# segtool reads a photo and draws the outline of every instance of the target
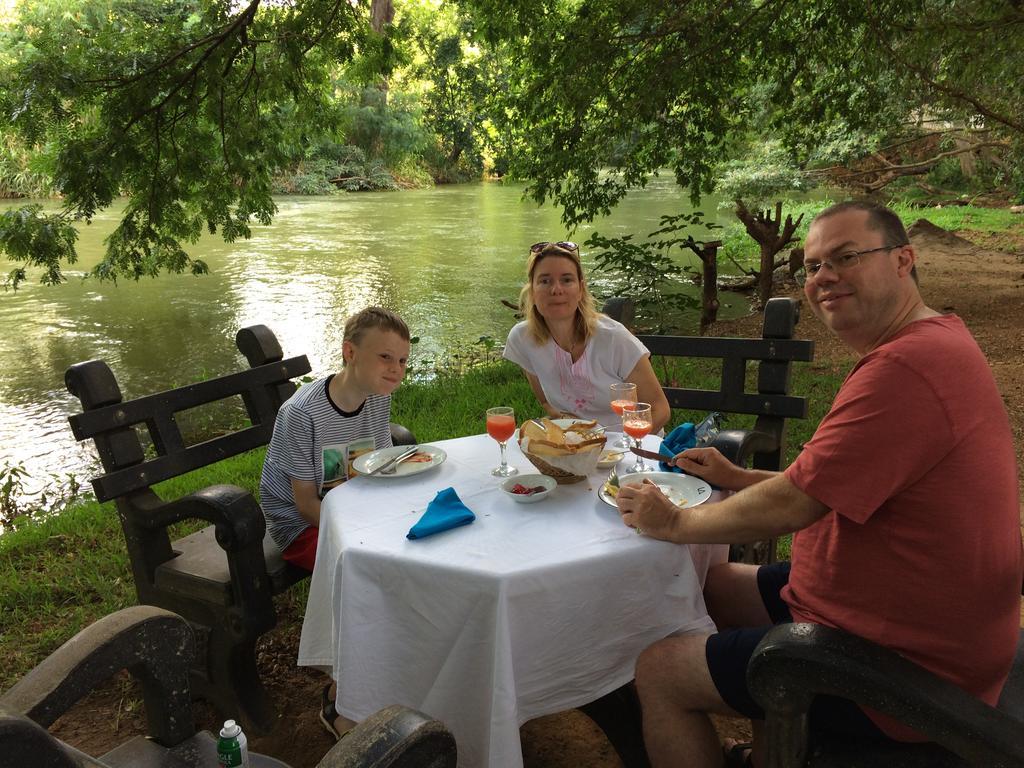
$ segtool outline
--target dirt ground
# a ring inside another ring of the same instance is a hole
[[[987,355],[1008,408],[1015,436],[1019,466],[1024,468],[1024,219],[1009,232],[990,236],[975,232],[947,233],[927,227],[912,229],[913,241],[918,250],[921,287],[927,304],[940,311],[954,312],[963,318]],[[259,664],[265,679],[283,711],[273,731],[265,736],[250,735],[250,748],[280,758],[296,768],[312,768],[333,743],[317,720],[319,693],[326,679],[317,673],[296,666],[299,616],[291,609],[279,627],[261,640]],[[601,731],[582,713],[573,711],[540,718],[524,725],[521,733],[525,768],[618,768],[622,764]],[[141,701],[136,689],[124,674],[91,695],[58,721],[52,730],[59,737],[91,754],[99,755],[137,733],[145,733]],[[797,335],[816,340],[816,363],[847,370],[854,358],[825,331],[806,308]],[[759,315],[712,326],[711,335],[754,336],[760,333]],[[722,735],[737,738],[750,735],[747,723],[723,718],[715,723]],[[196,712],[199,726],[214,730],[218,722],[213,712],[201,708]]]

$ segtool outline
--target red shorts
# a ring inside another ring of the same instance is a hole
[[[281,554],[285,561],[311,572],[313,571],[316,556],[318,537],[318,528],[313,525],[305,529]]]

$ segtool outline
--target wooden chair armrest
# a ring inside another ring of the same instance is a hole
[[[139,524],[152,529],[165,528],[173,524],[191,519],[204,520],[216,526],[216,538],[221,547],[228,551],[237,550],[249,545],[261,543],[265,534],[266,524],[264,515],[255,498],[246,490],[234,485],[213,485],[171,501],[164,501],[153,493],[137,494],[132,499],[132,505],[142,512],[134,518]]]
[[[0,706],[47,727],[98,685],[125,668],[142,683],[150,736],[163,745],[173,746],[195,733],[187,671],[194,652],[192,630],[179,615],[151,606],[133,606],[103,617],[74,636],[46,658],[0,698]]]
[[[457,753],[454,737],[442,723],[412,709],[396,704],[381,710],[362,721],[347,734],[319,762],[317,768],[455,768]]]
[[[0,703],[0,768],[22,768],[29,766],[44,768],[83,768],[83,765],[64,749],[62,744],[45,729],[25,716],[8,711]]]
[[[807,743],[807,711],[815,694],[828,694],[848,699],[898,720],[974,764],[992,766],[1024,766],[1024,728],[1021,723],[908,660],[893,651],[846,632],[814,624],[795,623],[776,626],[763,638],[748,664],[747,677],[751,693],[766,712],[769,766],[802,766]]]
[[[151,492],[136,495],[131,501],[142,524],[156,528],[189,519],[206,520],[214,525],[216,541],[226,553],[236,606],[231,609],[238,633],[267,631],[266,616],[274,616],[270,584],[263,547],[266,524],[262,510],[249,492],[234,485],[214,485],[167,503]]]
[[[716,448],[735,465],[745,468],[754,453],[775,451],[778,446],[776,439],[771,434],[750,430],[723,430],[716,435],[710,446]]]

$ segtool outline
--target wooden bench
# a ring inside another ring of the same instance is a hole
[[[891,766],[895,768],[950,768],[964,766],[1024,766],[1024,630],[1020,631],[1015,659],[996,707],[988,706],[952,683],[911,662],[894,651],[844,631],[820,625],[792,623],[776,626],[765,635],[748,663],[747,678],[752,696],[765,709],[765,741],[768,765],[774,768],[855,768],[862,766]],[[850,741],[809,729],[807,713],[814,697],[823,694],[846,699],[885,715],[918,731],[930,741],[925,744],[865,744],[862,740]]]
[[[152,488],[154,484],[268,444],[279,407],[297,388],[292,380],[312,370],[305,355],[285,359],[275,335],[261,325],[240,329],[235,341],[251,368],[206,381],[124,402],[116,379],[104,361],[95,360],[72,365],[65,374],[66,388],[80,400],[84,411],[68,419],[77,440],[94,439],[105,472],[91,481],[99,502],[114,500],[121,520],[139,602],[173,611],[189,621],[195,631],[198,650],[191,680],[193,694],[212,703],[224,716],[242,720],[249,731],[268,731],[276,713],[257,671],[255,645],[258,638],[277,624],[273,598],[310,574],[285,562],[266,530],[264,514],[252,494],[233,485],[214,485],[178,499],[163,500]],[[175,415],[181,411],[241,397],[250,423],[240,429],[187,446]],[[184,520],[203,520],[211,525],[172,542],[167,527]],[[137,430],[140,424],[147,429],[153,446],[147,454]],[[414,441],[405,429],[392,425],[397,442]]]
[[[182,617],[152,606],[132,606],[100,619],[64,644],[0,697],[0,768],[170,768],[174,766],[217,768],[216,735],[196,729],[189,687],[189,663],[193,655],[193,633]],[[390,706],[363,720],[318,762],[318,768],[386,768],[400,765],[409,768],[455,768],[457,752],[453,737],[443,724],[407,707]],[[147,723],[147,736],[135,736],[98,758],[87,755],[57,739],[46,729],[98,686],[120,670],[126,670],[141,684]],[[250,751],[250,768],[289,768],[285,762]]]
[[[765,307],[761,339],[690,336],[638,336],[654,356],[712,359],[720,364],[720,387],[712,390],[667,386],[663,388],[672,409],[754,415],[754,428],[747,430],[722,430],[712,444],[737,465],[777,471],[783,468],[786,444],[787,419],[807,417],[807,399],[789,394],[793,362],[808,362],[813,359],[814,341],[793,339],[801,304],[792,298],[778,297],[770,300]],[[774,540],[733,547],[732,560],[767,563],[775,560],[775,549]],[[752,361],[757,364],[755,390],[748,391],[747,366]]]

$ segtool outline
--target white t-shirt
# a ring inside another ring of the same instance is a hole
[[[601,314],[598,320],[596,331],[590,338],[579,359],[573,364],[570,354],[561,348],[550,338],[545,344],[537,345],[530,336],[525,321],[516,324],[510,331],[503,354],[504,358],[518,364],[524,371],[537,377],[548,402],[557,409],[574,413],[583,418],[596,420],[610,430],[621,431],[621,417],[610,408],[610,384],[625,381],[642,357],[650,355],[648,349],[620,323]]]

